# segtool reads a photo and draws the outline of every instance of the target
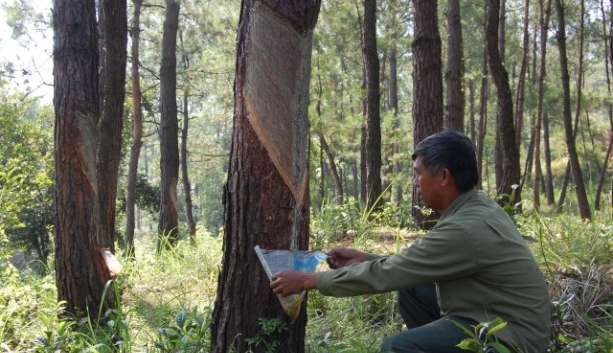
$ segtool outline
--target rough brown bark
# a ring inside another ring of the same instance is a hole
[[[447,0],[447,64],[445,72],[446,92],[445,119],[444,124],[445,128],[456,131],[464,132],[464,115],[465,99],[463,78],[464,74],[463,41],[460,7],[460,0]]]
[[[223,262],[218,281],[217,295],[211,328],[211,353],[240,352],[264,352],[268,349],[262,345],[249,347],[245,339],[256,337],[260,331],[258,319],[279,318],[287,323],[287,331],[270,335],[269,340],[280,343],[277,352],[304,352],[306,316],[304,303],[296,322],[290,324],[280,305],[277,297],[270,289],[269,281],[258,260],[253,247],[257,245],[264,249],[306,249],[308,245],[309,200],[308,195],[308,170],[306,160],[306,145],[308,129],[308,95],[312,33],[319,12],[320,2],[316,0],[268,1],[243,0],[242,4],[237,45],[234,125],[227,183],[224,188],[224,231]],[[289,143],[291,152],[277,153],[278,143]],[[300,172],[291,177],[296,170],[287,170],[288,166],[301,167]],[[271,126],[290,130],[271,131]]]
[[[158,229],[159,235],[157,250],[161,251],[164,247],[172,247],[178,239],[178,221],[177,190],[179,166],[178,124],[176,94],[177,80],[176,56],[177,36],[180,7],[180,3],[175,0],[166,0],[166,7],[162,45],[162,55],[160,73],[160,101],[161,121],[159,134],[160,138],[160,147],[161,191],[160,212]]]
[[[558,17],[558,29],[557,40],[560,53],[560,65],[563,93],[563,110],[564,128],[570,169],[574,180],[578,207],[582,218],[591,219],[591,213],[584,184],[575,144],[575,135],[573,131],[570,103],[570,87],[566,47],[565,15],[563,6],[560,0],[555,0],[555,4]]]
[[[103,33],[100,52],[101,58],[101,117],[98,123],[99,141],[97,159],[97,173],[100,226],[98,240],[102,245],[114,253],[115,212],[119,167],[121,155],[126,74],[127,46],[127,9],[126,0],[105,0],[100,2],[100,32]]]
[[[412,45],[414,74],[413,75],[414,96],[413,100],[414,140],[415,146],[431,134],[441,131],[443,127],[443,99],[442,76],[441,39],[438,29],[437,6],[437,1],[429,0],[413,0],[415,12],[415,36]],[[428,218],[419,211],[415,211],[413,215],[421,228],[429,228],[433,226],[438,215],[434,214]],[[421,202],[416,191],[413,186],[413,206],[419,206]],[[417,207],[411,208],[417,210]]]
[[[366,115],[367,137],[366,141],[367,173],[367,210],[378,210],[383,204],[381,196],[382,191],[381,168],[381,124],[380,111],[379,62],[377,50],[376,29],[376,17],[377,11],[376,0],[363,0],[364,12],[364,18],[363,45],[362,49],[366,78]]]
[[[135,253],[134,244],[135,220],[135,210],[136,188],[138,168],[138,162],[142,145],[142,135],[143,125],[141,95],[139,66],[140,44],[140,20],[141,8],[143,0],[132,0],[134,5],[132,22],[131,37],[131,69],[132,91],[133,113],[133,142],[130,151],[128,178],[128,182],[126,194],[126,223],[125,234],[126,238],[125,253],[126,257],[134,257]]]
[[[512,96],[507,72],[503,64],[499,49],[499,28],[500,0],[487,0],[487,10],[488,16],[486,35],[488,61],[492,79],[497,89],[497,124],[498,130],[496,133],[497,139],[500,143],[500,157],[501,169],[498,173],[497,178],[497,194],[501,197],[500,202],[506,205],[509,201],[518,202],[521,200],[521,189],[513,190],[513,185],[519,185],[520,179],[519,151],[515,139],[515,133]],[[515,199],[510,201],[509,197],[513,192],[515,195]]]
[[[100,222],[97,189],[96,157],[99,138],[98,124],[100,117],[99,80],[98,76],[99,58],[95,5],[94,0],[55,0],[53,15],[54,43],[54,85],[56,197],[55,244],[55,264],[58,300],[66,302],[65,311],[77,317],[115,306],[113,296],[102,297],[105,285],[110,279],[110,273],[102,257],[102,252],[109,244],[110,239],[99,239]]]

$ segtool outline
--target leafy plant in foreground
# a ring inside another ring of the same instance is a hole
[[[182,308],[169,326],[157,328],[157,337],[154,346],[155,352],[198,352],[205,351],[208,346],[208,327],[210,320],[206,319],[199,314],[197,308],[188,311]]]
[[[263,345],[266,347],[266,352],[271,353],[276,352],[280,345],[280,341],[271,340],[272,336],[277,333],[281,333],[288,330],[288,328],[285,322],[278,318],[272,318],[268,319],[264,318],[259,318],[258,323],[260,327],[260,332],[254,337],[244,339],[250,348],[249,352],[251,352],[251,349]]]
[[[506,327],[507,323],[500,318],[497,318],[492,321],[477,324],[472,331],[467,328],[463,325],[457,322],[452,322],[457,326],[461,328],[470,337],[461,341],[457,346],[464,350],[466,350],[477,353],[488,353],[492,352],[503,353],[511,353],[511,351],[504,345],[497,340],[495,334],[502,329]]]

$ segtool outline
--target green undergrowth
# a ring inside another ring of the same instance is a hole
[[[155,247],[149,237],[139,239],[136,244],[136,258],[132,261],[119,257],[123,270],[114,287],[122,297],[119,309],[97,314],[104,318],[100,327],[85,319],[60,321],[57,316],[62,307],[56,301],[55,278],[51,269],[43,277],[29,270],[19,271],[6,261],[0,261],[0,352],[208,352],[210,342],[210,325],[222,252],[222,239],[199,234],[196,248],[181,240],[174,250],[155,256]],[[595,213],[591,224],[565,214],[548,217],[527,213],[517,217],[518,224],[543,269],[550,288],[552,307],[552,336],[550,352],[613,352],[613,265],[613,220],[610,213]],[[384,338],[404,329],[398,313],[394,293],[348,298],[330,298],[313,291],[308,294],[306,341],[306,352],[377,352]],[[356,209],[331,206],[324,216],[314,214],[311,244],[314,249],[324,250],[340,244],[357,247],[365,251],[393,253],[408,245],[420,232],[398,226],[389,226],[398,210],[386,209],[387,215],[380,218],[363,217],[364,213]],[[266,343],[263,337],[252,337],[253,344]],[[267,322],[261,322],[263,328],[282,329]],[[277,351],[272,343],[268,351]]]

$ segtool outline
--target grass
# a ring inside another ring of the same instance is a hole
[[[207,352],[209,347],[209,329],[222,253],[222,240],[200,233],[196,248],[190,246],[188,241],[181,241],[174,250],[157,256],[150,237],[139,239],[136,244],[136,259],[132,262],[119,258],[124,267],[117,284],[122,297],[121,308],[104,314],[106,325],[100,328],[88,321],[60,321],[56,318],[62,304],[56,303],[55,280],[53,271],[42,277],[28,271],[20,272],[5,262],[0,262],[0,275],[3,285],[0,289],[0,352]],[[547,217],[526,213],[517,219],[521,232],[537,241],[529,243],[545,274],[550,287],[552,306],[552,326],[555,332],[550,352],[613,352],[613,265],[613,221],[611,213],[595,213],[593,223],[586,223],[566,214]],[[313,291],[308,294],[306,352],[377,352],[384,337],[403,329],[393,293],[349,298],[330,298]],[[357,246],[364,250],[396,252],[407,243],[407,236],[415,231],[382,226],[389,223],[396,211],[387,209],[384,218],[367,221],[357,209],[329,206],[323,215],[314,215],[313,234],[321,230],[319,237],[315,235],[310,243],[322,250],[338,244]]]

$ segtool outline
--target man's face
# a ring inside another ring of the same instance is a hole
[[[413,167],[415,175],[414,180],[414,185],[421,197],[424,206],[433,209],[438,210],[437,203],[439,196],[439,191],[440,187],[438,183],[440,182],[440,175],[433,175],[426,169],[422,163],[422,157],[418,156],[413,163]]]

